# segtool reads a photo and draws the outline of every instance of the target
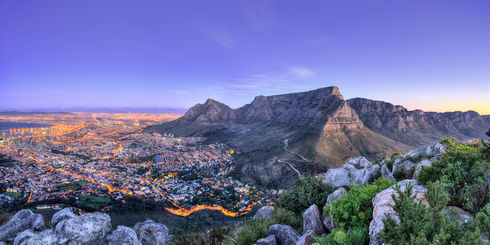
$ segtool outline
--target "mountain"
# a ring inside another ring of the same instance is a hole
[[[236,174],[243,179],[263,185],[280,186],[291,184],[299,175],[322,171],[328,168],[336,167],[350,158],[361,155],[373,160],[395,152],[404,152],[432,141],[439,141],[446,136],[467,139],[483,135],[490,125],[490,117],[479,115],[475,112],[459,112],[441,113],[417,111],[409,111],[401,106],[396,106],[389,103],[359,98],[345,100],[337,87],[333,86],[305,92],[268,96],[257,96],[251,103],[235,109],[209,98],[204,104],[198,104],[192,107],[179,119],[159,125],[147,127],[146,132],[172,133],[178,136],[197,136],[204,137],[211,142],[219,141],[228,144],[239,152],[236,157],[238,163]]]

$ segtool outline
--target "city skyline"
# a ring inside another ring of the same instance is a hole
[[[307,4],[288,1],[239,1],[235,2],[221,1],[183,3],[152,1],[137,4],[129,1],[39,2],[0,2],[0,110],[18,110],[52,108],[157,108],[161,107],[186,108],[212,98],[236,108],[252,101],[255,96],[300,92],[333,85],[338,86],[346,99],[360,97],[386,101],[412,110],[437,111],[475,110],[481,114],[490,114],[490,69],[490,42],[489,17],[490,1],[376,1],[364,2],[312,1]]]

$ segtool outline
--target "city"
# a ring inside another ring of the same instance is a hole
[[[3,159],[0,165],[0,185],[5,193],[0,194],[0,205],[6,205],[17,199],[25,200],[25,204],[32,205],[51,203],[61,200],[71,200],[84,209],[110,211],[112,202],[125,203],[126,199],[130,198],[161,203],[171,213],[182,217],[203,209],[216,210],[227,216],[236,217],[247,213],[256,205],[270,202],[265,192],[234,179],[230,175],[236,165],[233,159],[235,151],[224,144],[219,143],[207,144],[202,143],[205,139],[196,137],[175,137],[171,134],[142,133],[144,127],[178,118],[178,114],[110,113],[55,113],[45,114],[2,115],[0,121],[35,123],[37,127],[10,128],[1,130],[0,153]]]

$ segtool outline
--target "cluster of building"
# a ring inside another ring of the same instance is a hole
[[[236,215],[245,213],[251,206],[269,201],[266,194],[254,187],[242,183],[228,176],[235,166],[233,159],[234,150],[223,144],[201,144],[202,138],[190,137],[182,138],[166,135],[141,133],[142,129],[151,122],[161,123],[144,116],[144,121],[134,118],[126,120],[120,115],[115,118],[87,114],[73,119],[69,124],[74,126],[63,134],[50,135],[44,134],[29,134],[6,138],[0,144],[0,153],[13,161],[0,164],[0,185],[4,187],[4,193],[0,194],[0,205],[16,197],[23,197],[30,203],[61,199],[77,199],[82,196],[104,196],[114,199],[124,199],[129,196],[166,203],[168,210],[179,215],[185,215],[194,209],[223,209],[225,214]],[[55,128],[57,120],[54,120],[49,122]]]

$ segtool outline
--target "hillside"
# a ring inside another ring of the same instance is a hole
[[[206,137],[208,141],[218,141],[228,144],[239,152],[236,157],[238,162],[237,175],[242,178],[262,185],[277,186],[290,185],[298,175],[297,171],[302,174],[323,171],[328,168],[336,167],[350,158],[361,155],[373,160],[395,152],[405,152],[414,147],[420,146],[432,141],[438,141],[447,135],[463,140],[483,135],[490,125],[490,118],[471,111],[443,113],[416,111],[409,111],[401,106],[395,106],[389,103],[358,98],[345,101],[337,87],[333,86],[305,92],[268,96],[257,96],[251,103],[235,109],[209,98],[204,104],[198,104],[189,109],[184,116],[174,121],[146,128],[146,132],[172,133],[178,136],[199,136]]]

